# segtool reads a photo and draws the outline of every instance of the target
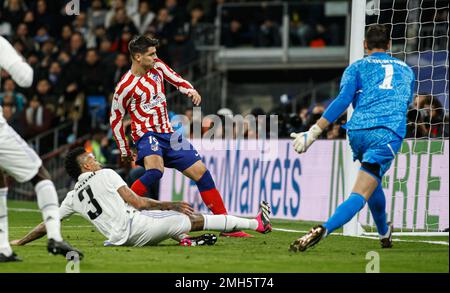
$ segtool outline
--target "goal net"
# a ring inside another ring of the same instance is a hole
[[[407,136],[394,162],[382,181],[386,199],[387,219],[393,223],[398,235],[418,235],[423,236],[448,235],[449,219],[449,144],[448,136],[449,90],[448,68],[449,58],[448,46],[449,42],[449,0],[371,0],[366,2],[365,13],[366,25],[375,24],[384,24],[390,28],[391,46],[390,54],[408,64],[416,74],[415,99],[408,112]],[[365,229],[364,234],[376,234],[376,229],[369,210],[365,208],[358,216],[358,221]]]

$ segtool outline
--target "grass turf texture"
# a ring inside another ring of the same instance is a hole
[[[288,245],[301,234],[297,233],[276,231],[265,235],[251,232],[256,237],[249,239],[241,239],[220,237],[214,246],[192,247],[180,247],[172,240],[167,240],[158,246],[137,248],[129,247],[103,247],[104,238],[89,222],[78,216],[72,216],[69,220],[65,220],[62,225],[64,238],[84,252],[85,257],[80,264],[80,273],[97,272],[125,272],[129,273],[158,272],[222,272],[226,273],[281,272],[336,272],[340,273],[351,272],[364,272],[368,262],[365,258],[368,251],[377,251],[380,256],[380,272],[449,272],[449,246],[416,242],[396,242],[393,249],[381,249],[378,240],[338,236],[330,236],[314,248],[302,253],[288,253]],[[47,272],[64,273],[66,266],[66,260],[60,256],[49,255],[46,250],[46,237],[21,247],[13,247],[14,251],[24,260],[20,263],[0,263],[0,273],[5,272],[23,273],[30,272]],[[33,227],[41,222],[41,214],[37,212],[18,211],[15,209],[37,209],[36,203],[8,201],[9,212],[10,240],[22,237]],[[279,220],[273,220],[273,227],[296,230],[308,230],[314,223]],[[448,241],[448,237],[393,237],[413,241],[417,240]]]

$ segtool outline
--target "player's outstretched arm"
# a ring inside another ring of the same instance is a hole
[[[130,149],[125,133],[125,129],[128,123],[128,120],[124,120],[127,111],[125,107],[129,98],[129,95],[123,91],[121,87],[117,87],[119,88],[114,94],[114,95],[111,107],[110,124],[112,131],[113,137],[120,151],[121,155],[121,162],[131,162],[133,159],[133,154]]]
[[[117,190],[122,199],[129,204],[135,208],[139,210],[173,210],[188,215],[192,215],[194,212],[193,208],[186,202],[164,202],[142,197],[136,195],[128,186],[125,185],[118,188]]]
[[[358,77],[357,64],[355,63],[347,68],[344,73],[341,82],[339,95],[336,98],[328,107],[325,112],[315,125],[312,126],[307,132],[297,133],[291,133],[291,138],[293,138],[293,144],[294,148],[297,153],[304,153],[321,134],[325,128],[326,128],[344,113],[352,102],[357,91],[357,84]]]
[[[21,87],[31,87],[33,80],[33,69],[23,59],[16,51],[14,48],[7,40],[0,36],[0,68],[4,68],[11,76],[14,81]]]
[[[40,238],[47,234],[46,228],[44,222],[42,222],[33,229],[26,235],[23,238],[11,241],[11,245],[21,246]],[[61,221],[71,216],[75,212],[73,211],[71,201],[74,191],[69,191],[66,197],[59,208],[60,218]]]
[[[188,81],[184,79],[177,73],[160,59],[157,59],[155,66],[158,69],[163,73],[164,79],[173,85],[182,93],[186,95],[191,98],[194,105],[199,106],[201,102],[201,96]]]
[[[47,234],[46,229],[44,222],[42,222],[33,229],[26,235],[23,238],[15,240],[10,241],[10,244],[14,246],[22,246],[28,243],[36,240],[40,238],[41,238]]]

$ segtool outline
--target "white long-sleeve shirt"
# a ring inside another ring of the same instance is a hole
[[[6,39],[0,36],[0,67],[6,70],[12,77],[15,82],[21,87],[31,87],[33,80],[33,70],[23,59]]]
[[[14,81],[21,87],[31,87],[33,80],[33,70],[16,51],[13,47],[4,37],[0,36],[0,69],[2,68],[8,72],[11,76]],[[5,123],[1,106],[0,107],[0,124]]]

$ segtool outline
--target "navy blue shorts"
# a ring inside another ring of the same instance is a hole
[[[164,162],[165,167],[177,169],[182,172],[201,159],[200,155],[188,141],[175,133],[162,133],[148,132],[138,140],[136,144],[137,150],[137,158],[136,163],[139,165],[144,167],[144,158],[151,155],[158,155],[162,157]],[[172,149],[171,144],[171,140],[178,140],[172,142],[175,145],[179,145],[181,142],[183,147],[179,149]]]

